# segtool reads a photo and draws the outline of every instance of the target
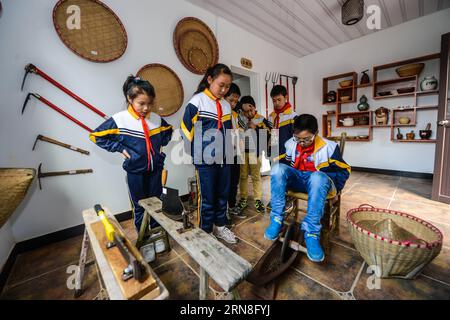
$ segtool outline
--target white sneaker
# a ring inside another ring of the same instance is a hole
[[[153,243],[152,243],[140,248],[140,250],[141,254],[146,262],[149,263],[153,262],[156,258],[155,247]]]
[[[164,241],[161,239],[155,242],[155,250],[157,254],[166,251],[166,247]]]
[[[166,247],[164,241],[162,239],[155,241],[155,250],[157,254],[166,251]],[[157,233],[152,235],[153,236],[149,239],[152,239],[156,237],[160,236],[163,234],[160,232]]]
[[[224,226],[222,227],[215,227],[214,235],[219,239],[221,239],[231,244],[235,244],[237,243],[237,239],[235,235],[231,230]]]

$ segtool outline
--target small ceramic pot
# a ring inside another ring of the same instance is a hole
[[[342,124],[343,122],[343,126],[347,127],[351,127],[354,126],[354,119],[352,118],[346,118],[343,120],[339,120]]]
[[[428,76],[430,77],[425,77],[422,81],[420,85],[422,91],[429,91],[436,90],[438,86],[438,82],[436,78],[433,76]]]
[[[411,133],[407,133],[406,135],[406,139],[409,140],[414,140],[415,136],[415,134],[413,130]]]
[[[331,91],[327,93],[325,99],[326,97],[326,102],[336,102],[336,99],[337,95],[335,91]]]
[[[368,103],[367,102],[367,98],[364,94],[360,99],[360,103],[357,107],[358,110],[361,111],[365,111],[369,110],[370,107]]]

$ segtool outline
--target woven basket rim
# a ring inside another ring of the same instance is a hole
[[[137,75],[141,73],[144,69],[155,67],[161,67],[165,69],[171,73],[179,84],[181,91],[181,105],[173,112],[169,114],[159,115],[164,118],[171,116],[179,111],[183,104],[184,100],[184,88],[180,78],[178,76],[171,68],[163,64],[157,63],[149,63],[151,64],[147,64],[140,68],[138,72],[136,73]]]
[[[57,10],[63,3],[71,0],[59,0],[54,7],[52,16],[53,20],[53,24],[58,35],[60,39],[66,47],[80,57],[89,61],[93,62],[102,63],[106,63],[114,61],[118,59],[123,56],[127,49],[128,45],[128,36],[125,28],[122,22],[115,12],[105,4],[98,0],[87,0],[85,1],[95,2],[103,7],[112,14],[119,25],[122,31],[125,41],[125,45],[121,53],[117,57],[110,59],[94,59],[90,57],[84,55],[79,52],[76,48],[72,46],[66,41],[63,39],[62,32],[56,22],[56,18]]]
[[[431,248],[441,246],[443,241],[443,235],[441,231],[436,227],[432,224],[413,215],[400,211],[396,211],[394,210],[377,208],[368,204],[364,204],[359,207],[352,209],[347,212],[347,219],[351,226],[359,232],[381,241],[394,245],[406,247],[421,248]],[[438,236],[438,240],[425,244],[414,244],[408,241],[399,241],[386,238],[378,235],[356,224],[353,219],[353,215],[358,212],[374,212],[391,214],[404,217],[419,223],[423,225],[432,231]]]
[[[181,62],[187,69],[195,74],[202,75],[205,73],[192,67],[189,62],[184,60],[181,52],[179,46],[179,37],[187,32],[183,32],[181,35],[177,32],[183,24],[189,22],[193,22],[198,24],[206,30],[210,35],[213,41],[212,44],[210,41],[209,43],[212,48],[213,54],[212,61],[212,65],[218,64],[219,58],[219,47],[217,39],[215,35],[208,25],[201,20],[197,18],[193,17],[185,17],[178,22],[173,33],[173,45],[175,49],[177,56]],[[207,39],[208,37],[206,34],[205,36]],[[188,31],[193,31],[191,30],[185,30]],[[196,31],[203,32],[198,30]]]

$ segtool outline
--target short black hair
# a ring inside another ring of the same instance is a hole
[[[229,90],[225,96],[225,98],[226,98],[232,95],[233,94],[235,94],[239,96],[239,97],[241,96],[241,92],[239,86],[237,84],[233,83],[232,83],[229,89]]]
[[[241,98],[240,103],[243,104],[249,104],[253,106],[256,106],[255,99],[254,101],[253,97],[249,96],[245,96]]]
[[[314,134],[318,134],[318,122],[315,116],[308,114],[303,114],[296,117],[295,116],[294,125],[294,132],[297,133],[305,130],[310,132]]]
[[[287,95],[287,90],[285,86],[281,85],[277,85],[273,87],[271,91],[270,96],[273,98],[277,96],[282,95],[284,97],[288,96]]]

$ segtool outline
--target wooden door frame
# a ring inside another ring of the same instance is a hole
[[[438,121],[442,120],[447,118],[447,101],[449,74],[449,65],[450,33],[442,35],[441,42],[440,74],[439,100]],[[440,194],[441,180],[443,160],[443,152],[449,152],[444,149],[445,127],[441,126],[437,126],[437,137],[436,152],[433,183],[432,200],[443,202],[450,204],[450,197],[444,196]]]

